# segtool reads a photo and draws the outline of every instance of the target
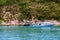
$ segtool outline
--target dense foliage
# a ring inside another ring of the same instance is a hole
[[[4,14],[4,9],[5,7],[5,12],[8,12],[6,11],[10,12],[11,12],[11,14],[15,17],[19,19],[17,20],[30,19],[31,19],[32,15],[33,16],[37,19],[42,20],[49,19],[56,20],[60,20],[60,0],[0,0],[0,19],[3,20],[3,18],[2,18]],[[11,18],[13,18],[12,16]],[[17,15],[17,16],[16,17],[16,15]]]

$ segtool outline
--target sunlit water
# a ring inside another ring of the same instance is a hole
[[[60,27],[49,27],[37,28],[33,28],[20,26],[0,26],[0,40],[60,40]]]

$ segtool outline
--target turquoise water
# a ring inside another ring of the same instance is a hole
[[[32,28],[20,26],[0,26],[0,40],[60,40],[60,27],[49,27],[37,28]]]

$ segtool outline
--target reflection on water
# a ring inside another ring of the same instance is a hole
[[[60,40],[60,28],[58,26],[57,28],[53,27],[49,28],[51,27],[38,28],[32,28],[20,26],[0,26],[0,40]]]

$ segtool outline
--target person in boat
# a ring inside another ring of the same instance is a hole
[[[24,19],[24,24],[25,22],[24,26],[29,26],[30,25],[29,22],[31,21],[25,20]]]

